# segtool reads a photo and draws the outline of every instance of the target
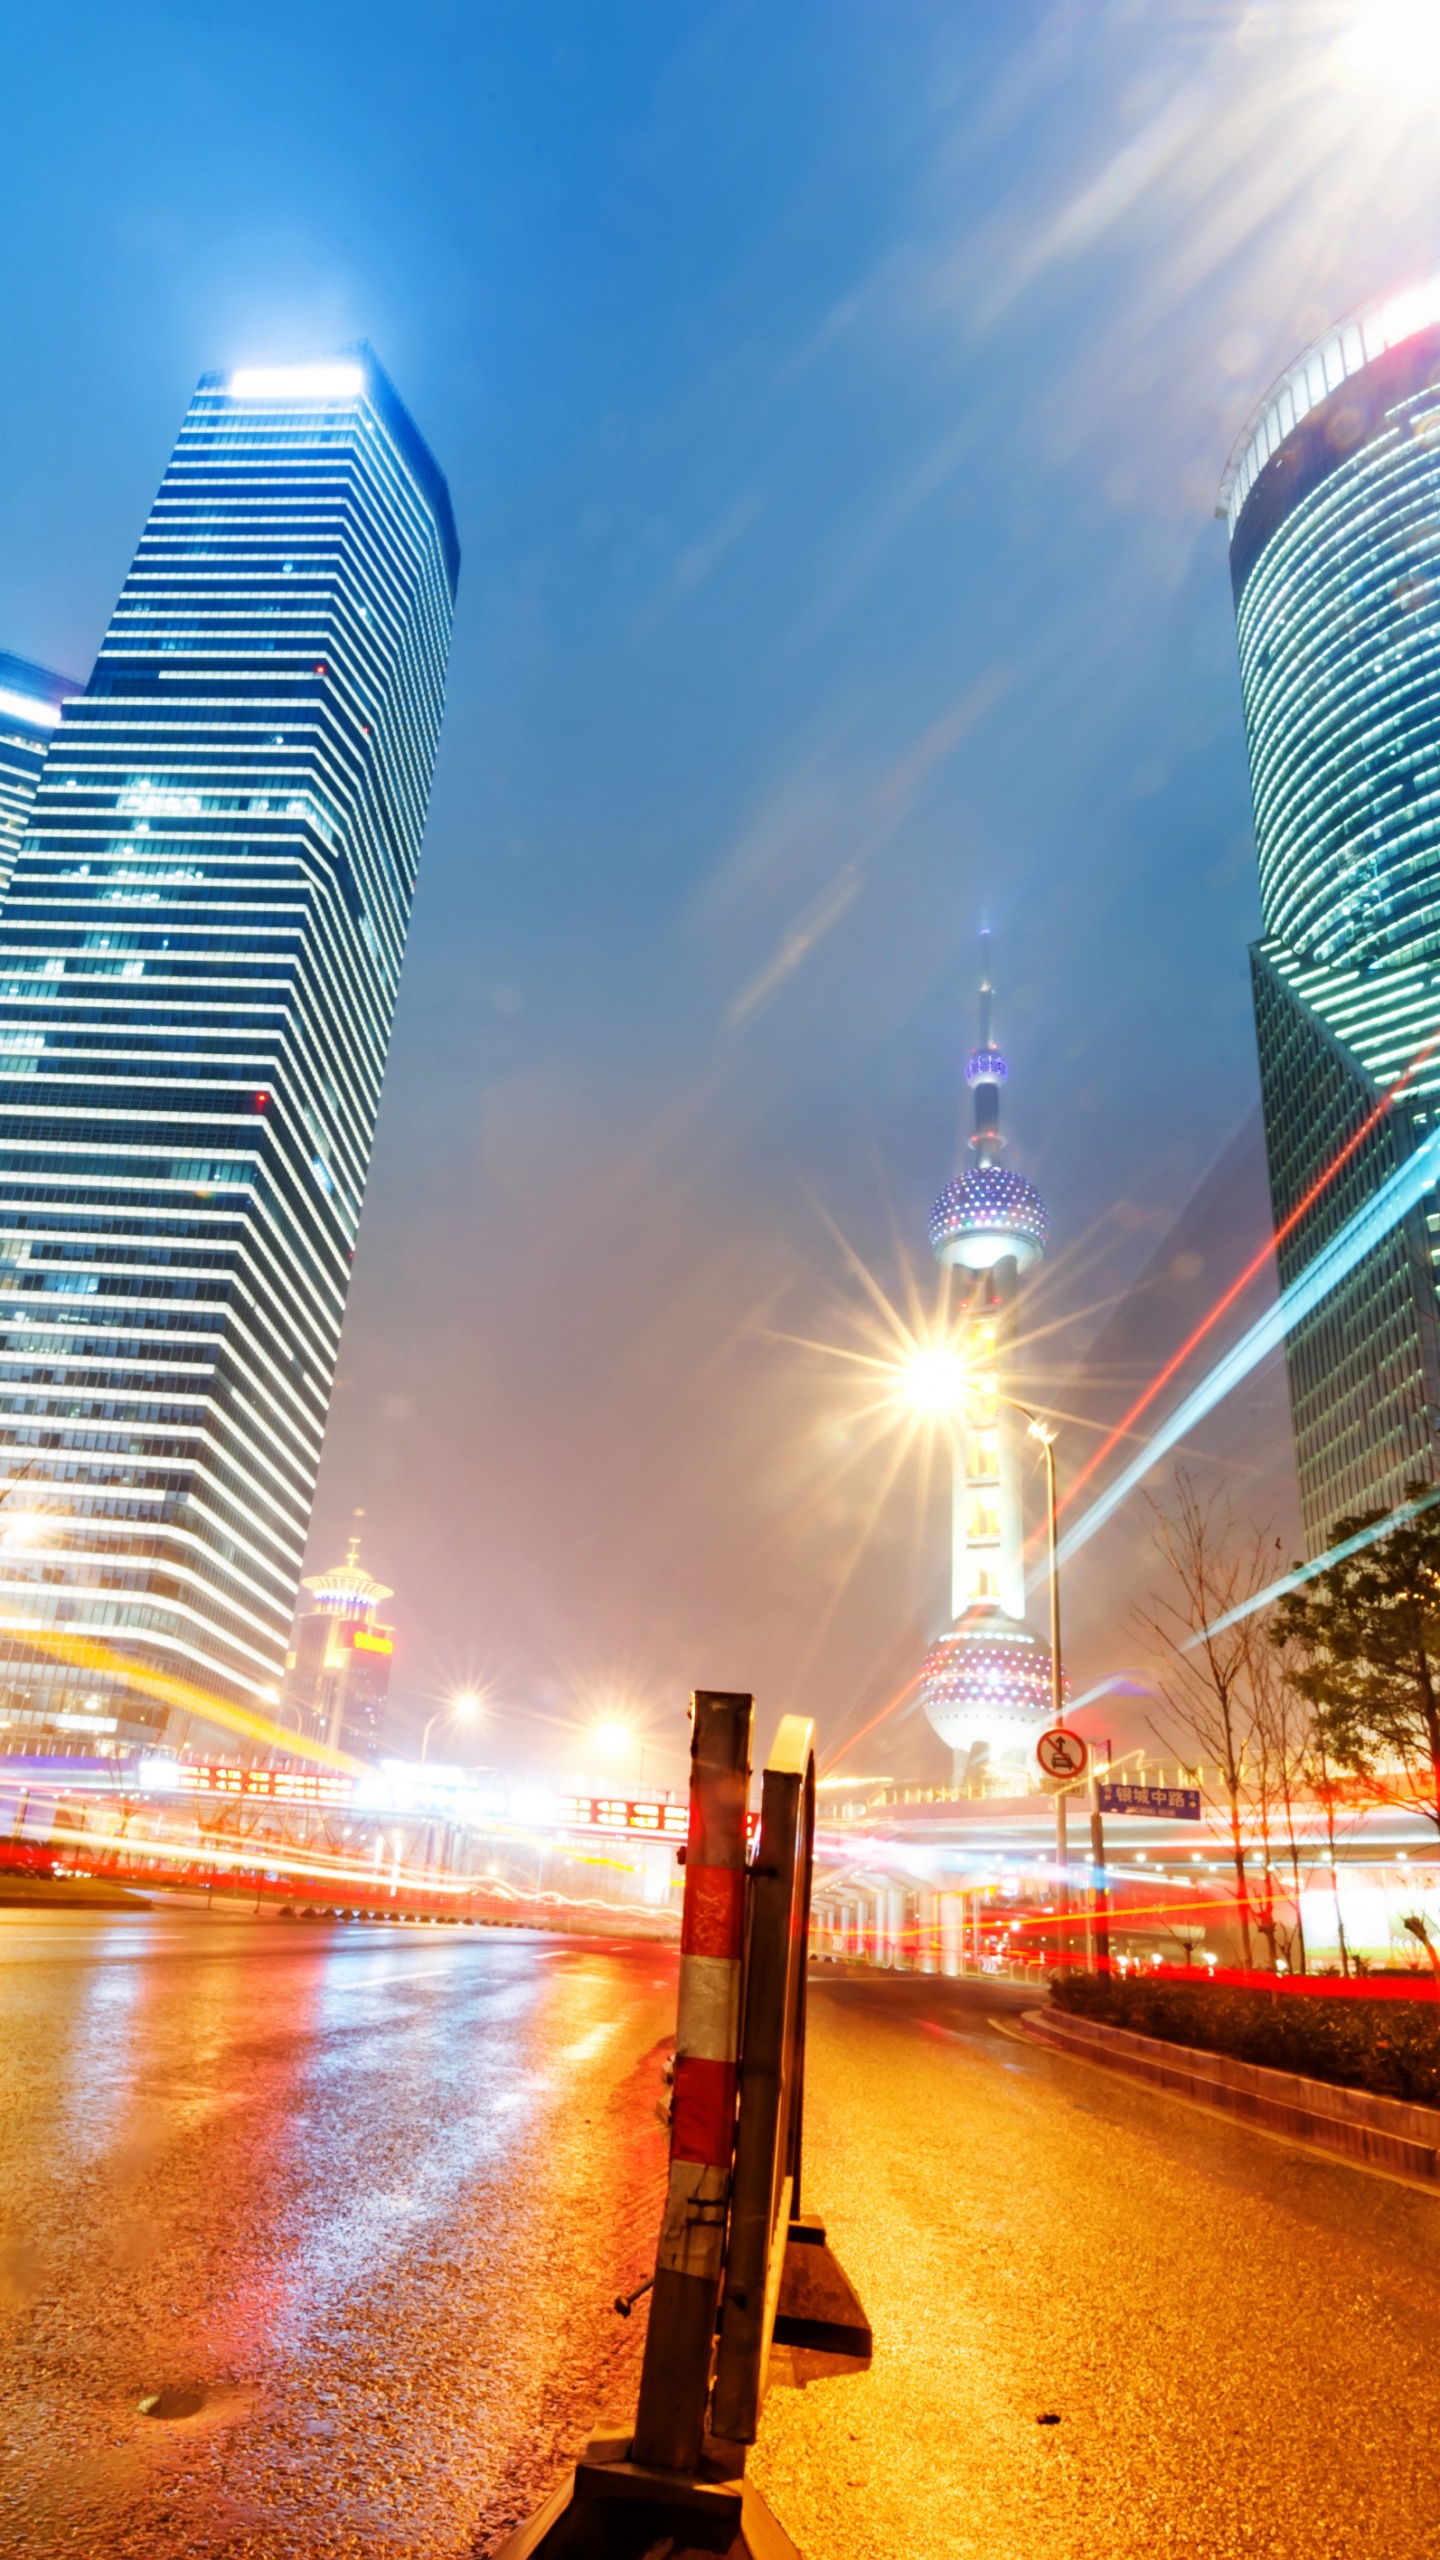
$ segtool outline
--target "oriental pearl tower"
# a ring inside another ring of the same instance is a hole
[[[961,1411],[954,1417],[951,1624],[932,1646],[920,1675],[920,1697],[934,1730],[953,1750],[955,1785],[993,1784],[1008,1769],[1018,1790],[1035,1739],[1051,1719],[1051,1651],[1025,1624],[1024,1520],[1021,1455],[1024,1418],[1008,1403],[1021,1281],[1042,1259],[1049,1229],[1045,1206],[1033,1185],[1001,1165],[1000,1096],[1009,1071],[992,1035],[993,992],[986,968],[980,991],[979,1039],[965,1070],[974,1105],[969,1167],[942,1192],[931,1213],[930,1236],[936,1258],[956,1271],[961,1352],[968,1381]]]

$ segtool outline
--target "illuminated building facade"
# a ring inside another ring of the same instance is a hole
[[[394,1629],[378,1620],[379,1604],[393,1596],[390,1588],[375,1581],[359,1563],[359,1539],[351,1539],[344,1564],[304,1582],[314,1599],[314,1610],[297,1621],[281,1694],[285,1719],[307,1738],[319,1739],[361,1757],[376,1757],[381,1746],[394,1646]]]
[[[60,722],[62,702],[81,691],[81,686],[29,662],[0,651],[0,897],[8,885],[51,740]]]
[[[1434,1126],[1440,1099],[1439,1046],[1327,1185],[1325,1170],[1440,1027],[1440,279],[1340,323],[1283,376],[1240,441],[1221,494],[1228,525],[1265,930],[1251,958],[1271,1190],[1277,1226],[1322,1186],[1279,1250],[1282,1282],[1288,1285]],[[1416,1481],[1435,1477],[1440,1446],[1440,1328],[1435,1271],[1440,1222],[1433,1195],[1388,1235],[1288,1338],[1287,1363],[1305,1535],[1312,1554],[1324,1548],[1341,1513],[1394,1505]]]
[[[439,734],[459,554],[441,471],[377,362],[365,349],[336,363],[205,376],[194,397],[84,695],[63,705],[0,918],[0,1608],[33,1633],[5,1640],[5,1744],[24,1751],[63,1713],[101,1713],[130,1744],[189,1738],[165,1674],[237,1709],[275,1714],[285,1662]]]
[[[935,1256],[957,1274],[962,1359],[972,1382],[955,1429],[952,1498],[951,1627],[936,1641],[921,1671],[921,1697],[932,1726],[953,1752],[956,1785],[1026,1783],[1014,1774],[1027,1760],[1033,1740],[1049,1720],[1052,1699],[1050,1653],[1025,1624],[1024,1516],[1021,1439],[1025,1420],[1005,1398],[1013,1355],[1020,1280],[1043,1257],[1048,1231],[1047,1211],[1033,1185],[1001,1166],[1000,1096],[1008,1068],[992,1037],[992,991],[987,977],[981,989],[980,1037],[965,1074],[973,1099],[972,1164],[939,1196],[929,1228]]]

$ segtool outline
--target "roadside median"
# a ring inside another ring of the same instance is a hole
[[[1051,2047],[1125,2074],[1239,2120],[1385,2172],[1440,2187],[1440,2108],[1392,2099],[1236,2060],[1210,2051],[1179,2045],[1056,2010],[1024,2012],[1024,2031]]]

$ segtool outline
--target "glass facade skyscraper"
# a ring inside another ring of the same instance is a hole
[[[1289,1284],[1435,1125],[1440,1103],[1440,279],[1340,323],[1277,384],[1239,445],[1224,486],[1265,926],[1251,957],[1271,1185],[1277,1227],[1316,1194],[1280,1245],[1281,1280]],[[1340,1513],[1395,1504],[1416,1481],[1440,1477],[1440,1319],[1435,1282],[1440,1216],[1430,1194],[1289,1337],[1287,1352],[1300,1490],[1310,1552],[1323,1550]],[[1403,1089],[1377,1118],[1377,1104],[1402,1077]],[[1325,1171],[1350,1148],[1334,1180]]]
[[[28,661],[0,651],[0,896],[8,884],[49,746],[60,721],[62,701],[81,690],[80,686]]]
[[[283,1674],[440,728],[459,551],[445,479],[380,367],[364,348],[334,363],[204,377],[194,397],[83,698],[67,702],[49,750],[0,918],[0,1533],[0,1745],[29,1750],[43,1733],[110,1737],[108,1748],[186,1736],[182,1681],[244,1725],[247,1711],[271,1714]]]

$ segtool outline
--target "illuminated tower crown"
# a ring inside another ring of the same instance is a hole
[[[392,1590],[373,1579],[359,1561],[359,1537],[349,1539],[345,1562],[319,1575],[305,1578],[304,1587],[315,1595],[320,1610],[332,1614],[350,1616],[373,1615],[380,1602],[393,1596]]]
[[[993,989],[986,974],[980,990],[980,1038],[968,1061],[965,1080],[973,1095],[974,1122],[969,1141],[975,1160],[965,1173],[947,1185],[932,1209],[929,1235],[938,1260],[975,1272],[990,1269],[1009,1255],[1021,1272],[1040,1260],[1048,1237],[1048,1217],[1041,1197],[1030,1183],[1001,1167],[997,1160],[1004,1141],[999,1125],[1000,1088],[1008,1078],[1008,1066],[992,1038]]]

